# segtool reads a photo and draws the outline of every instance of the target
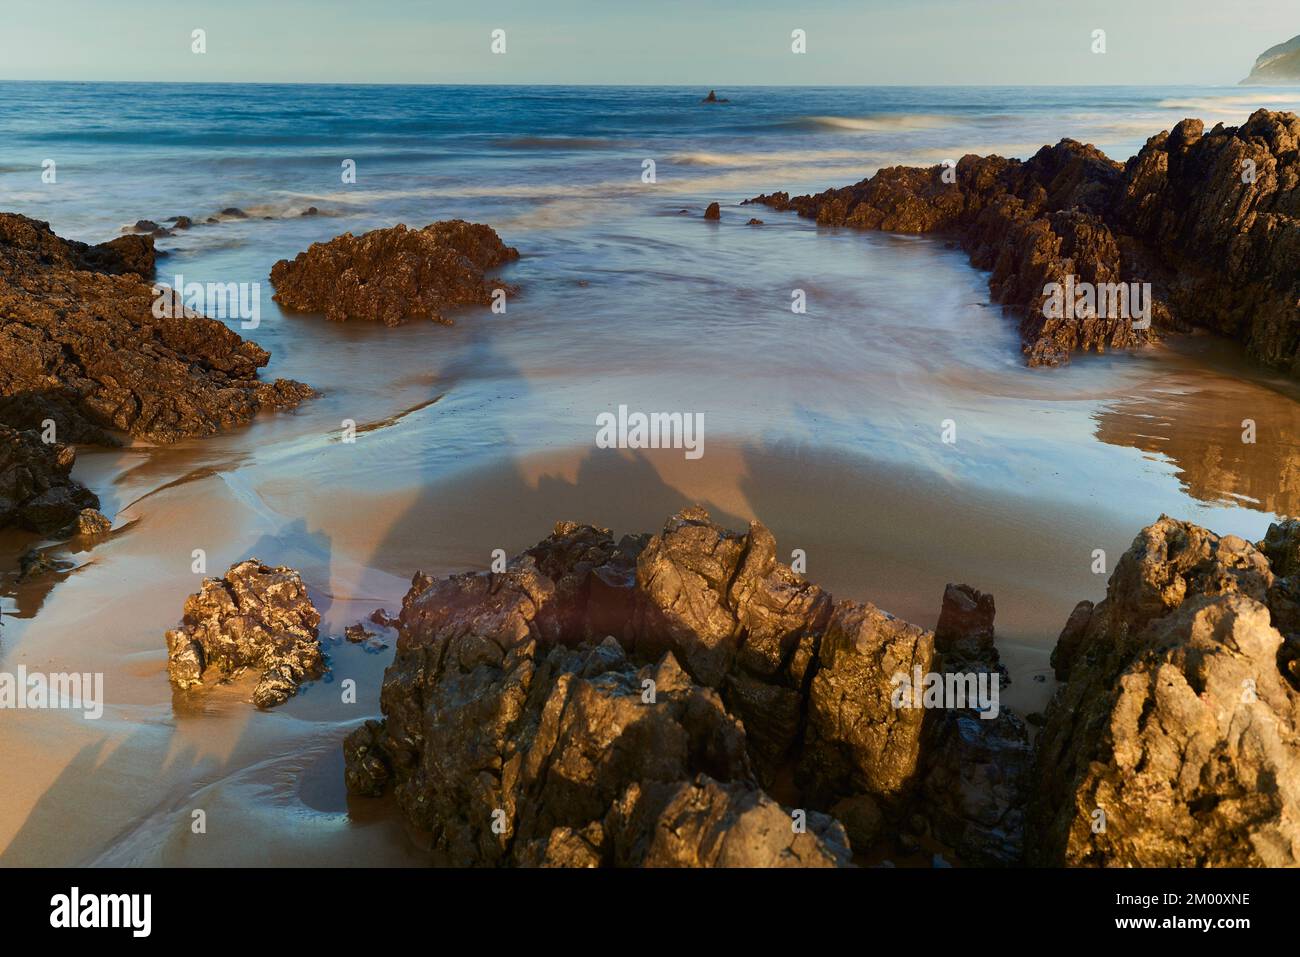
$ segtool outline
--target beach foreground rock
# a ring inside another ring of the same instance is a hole
[[[173,316],[153,314],[155,298],[149,282],[154,268],[153,238],[133,234],[95,247],[58,238],[45,223],[14,214],[0,213],[0,382],[0,421],[15,428],[43,430],[52,421],[59,442],[116,444],[112,429],[167,444],[187,436],[207,435],[249,422],[258,411],[294,406],[313,393],[307,386],[289,380],[259,381],[257,371],[269,361],[269,353],[217,321],[180,308]]]
[[[607,530],[566,522],[498,574],[470,573],[438,581],[418,573],[403,603],[396,656],[381,689],[382,721],[367,721],[344,742],[346,784],[353,795],[378,795],[393,787],[400,810],[439,863],[465,865],[835,865],[911,854],[985,865],[1270,866],[1300,862],[1300,681],[1291,649],[1300,646],[1300,522],[1279,523],[1258,546],[1165,517],[1141,532],[1111,577],[1105,601],[1076,608],[1053,663],[1066,680],[1048,710],[1036,752],[1022,718],[992,701],[946,700],[911,709],[903,691],[915,677],[934,675],[946,685],[999,678],[991,596],[965,584],[947,586],[939,637],[863,603],[836,600],[777,561],[773,536],[757,521],[744,534],[726,530],[695,508],[677,513],[658,534],[614,538]]]
[[[319,616],[298,573],[286,567],[271,567],[251,558],[233,565],[223,578],[205,578],[199,591],[186,599],[181,627],[166,633],[169,681],[181,692],[207,683],[233,678],[252,668],[260,674],[253,696],[254,703],[264,708],[280,704],[295,694],[302,682],[322,677],[326,666],[318,639]]]
[[[1037,864],[1143,867],[1198,866],[1295,866],[1300,858],[1300,692],[1285,649],[1297,640],[1291,556],[1300,533],[1295,522],[1274,526],[1260,548],[1233,536],[1221,537],[1196,526],[1164,517],[1141,532],[1114,569],[1104,602],[1076,609],[1053,664],[1068,680],[1049,707],[1039,743],[1031,811],[1030,861]]]
[[[419,230],[400,225],[354,236],[347,232],[325,243],[316,243],[293,259],[277,261],[269,276],[276,291],[274,300],[293,310],[323,312],[330,321],[377,321],[393,327],[409,319],[427,319],[450,325],[453,321],[443,313],[459,305],[491,305],[495,290],[514,291],[512,286],[485,279],[484,272],[518,258],[518,250],[505,245],[495,231],[486,225],[453,220],[433,223]]]
[[[1113,162],[1093,147],[1066,139],[1024,161],[968,155],[953,164],[929,168],[889,167],[854,185],[805,197],[776,193],[749,200],[814,219],[820,224],[899,232],[956,234],[976,267],[988,270],[991,296],[1020,317],[1024,352],[1030,365],[1059,365],[1073,352],[1127,348],[1149,340],[1162,331],[1203,327],[1236,339],[1259,361],[1295,376],[1300,374],[1300,123],[1296,114],[1259,110],[1239,127],[1216,126],[1207,133],[1199,120],[1189,119],[1151,138],[1126,165]],[[1063,292],[1055,303],[1046,293],[1050,286]],[[1146,283],[1152,296],[1140,301]]]
[[[918,786],[930,768],[922,747],[928,713],[895,702],[896,676],[934,669],[934,635],[863,602],[839,602],[777,561],[775,539],[757,521],[744,533],[730,532],[693,507],[671,517],[659,534],[614,538],[608,530],[566,522],[498,574],[470,573],[438,581],[418,573],[403,603],[395,661],[386,673],[381,698],[384,720],[360,726],[345,741],[346,781],[352,794],[375,795],[391,785],[408,824],[425,837],[437,863],[461,864],[837,866],[878,847],[891,847],[901,827],[927,811]],[[1006,834],[1005,857],[1017,860],[1016,834]],[[962,761],[967,754],[945,748],[946,757]]]

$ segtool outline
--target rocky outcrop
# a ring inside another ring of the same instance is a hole
[[[1164,292],[1170,313],[1179,323],[1209,329],[1239,341],[1260,362],[1294,376],[1300,375],[1300,119],[1295,114],[1258,111],[1242,126],[1228,129],[1219,124],[1207,133],[1199,120],[1184,120],[1171,132],[1154,136],[1128,164],[1120,207],[1121,229],[1146,248],[1177,278]]]
[[[286,567],[270,567],[252,558],[233,565],[223,578],[205,578],[199,591],[186,599],[181,627],[166,633],[169,678],[176,690],[183,691],[216,681],[232,679],[251,669],[260,674],[252,699],[261,708],[273,707],[294,695],[303,682],[322,677],[326,665],[318,638],[319,616],[298,573]]]
[[[1268,49],[1258,57],[1249,75],[1241,81],[1241,85],[1289,85],[1300,84],[1300,35]]]
[[[352,795],[379,795],[391,787],[405,818],[440,863],[557,866],[640,865],[827,865],[925,852],[966,864],[1019,865],[1074,866],[1275,866],[1300,860],[1300,672],[1300,520],[1277,523],[1257,545],[1164,517],[1141,533],[1116,566],[1104,601],[1075,608],[1052,659],[1063,685],[1049,706],[1035,750],[1024,721],[993,698],[908,705],[899,691],[917,678],[940,689],[1000,680],[991,597],[968,585],[948,585],[936,635],[855,601],[838,601],[776,561],[773,536],[757,521],[743,534],[721,528],[699,508],[678,512],[657,535],[614,538],[607,530],[567,522],[499,574],[471,573],[437,581],[418,573],[403,603],[396,658],[383,680],[381,721],[367,721],[345,741],[346,783]]]
[[[984,680],[989,693],[998,688],[998,702],[981,710],[977,701],[937,712],[929,725],[924,743],[927,771],[922,790],[923,818],[936,840],[954,849],[961,860],[988,865],[1020,864],[1024,841],[1025,815],[1033,753],[1024,719],[1000,706],[1000,689],[1010,683],[995,644],[995,597],[966,584],[947,584],[935,632],[935,644],[942,673],[961,681]]]
[[[706,208],[704,215],[704,219],[709,220],[716,221],[720,220],[720,205],[716,202],[710,202]]]
[[[933,668],[934,635],[861,602],[839,602],[777,561],[774,536],[757,521],[743,534],[717,526],[699,507],[678,512],[658,534],[615,538],[606,529],[561,522],[550,537],[512,560],[503,574],[469,573],[438,581],[417,573],[403,602],[395,660],[385,676],[381,699],[384,720],[365,722],[344,743],[349,792],[373,796],[392,786],[404,816],[442,864],[833,866],[876,848],[890,847],[901,820],[923,809],[918,787],[933,765],[923,750],[927,712],[894,702],[895,676]],[[944,754],[961,761],[968,755],[947,747]]]
[[[1075,351],[1102,351],[1139,345],[1164,330],[1203,326],[1235,338],[1264,363],[1300,376],[1300,117],[1260,110],[1239,128],[1217,126],[1207,134],[1199,120],[1187,120],[1149,140],[1138,155],[1121,166],[1091,147],[1066,139],[1024,161],[966,155],[953,166],[887,168],[857,184],[812,196],[766,195],[749,200],[814,219],[820,224],[899,232],[955,234],[977,267],[988,270],[991,296],[1020,318],[1024,351],[1030,365],[1060,365]]]
[[[1163,517],[1141,532],[1115,567],[1103,602],[1076,607],[1053,659],[1058,674],[1068,680],[1049,706],[1038,746],[1031,811],[1030,861],[1043,865],[1163,866],[1280,866],[1300,863],[1300,689],[1288,675],[1283,628],[1295,627],[1289,579],[1297,534],[1294,522],[1274,527],[1258,547],[1233,536],[1221,537],[1195,525]]]
[[[935,630],[936,647],[947,665],[969,664],[997,667],[999,658],[995,645],[994,619],[996,614],[994,597],[965,584],[948,584],[945,590],[939,618]]]
[[[79,530],[81,512],[98,508],[99,500],[94,494],[69,476],[75,460],[75,449],[69,445],[43,443],[39,434],[33,431],[19,431],[0,424],[0,529],[16,527],[39,533],[51,533],[75,526],[70,534]]]
[[[312,393],[308,387],[293,381],[262,382],[256,377],[270,354],[216,320],[178,309],[173,316],[154,316],[155,297],[148,281],[154,268],[153,238],[132,234],[95,247],[58,238],[45,223],[14,214],[0,214],[0,420],[14,428],[44,430],[49,419],[60,442],[115,444],[112,429],[159,442],[212,433],[249,422],[258,411],[293,406]]]
[[[276,290],[274,300],[290,310],[323,312],[330,321],[378,321],[392,327],[410,319],[427,319],[450,325],[452,321],[444,312],[459,305],[491,305],[495,290],[513,291],[513,287],[485,278],[484,272],[518,258],[518,250],[505,245],[491,227],[457,220],[436,222],[419,230],[402,225],[371,231],[357,237],[348,232],[325,243],[316,243],[292,260],[281,260],[273,266],[270,278]]]

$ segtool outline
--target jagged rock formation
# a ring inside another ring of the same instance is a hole
[[[1141,532],[1115,567],[1104,602],[1076,607],[1052,661],[1059,676],[1069,679],[1049,707],[1038,744],[1029,836],[1031,863],[1048,865],[1163,866],[1279,866],[1300,863],[1300,682],[1294,668],[1297,637],[1295,558],[1300,528],[1294,521],[1273,527],[1258,547],[1233,536],[1220,537],[1197,526],[1164,517]]]
[[[925,808],[918,786],[931,767],[922,751],[927,712],[893,702],[894,675],[933,670],[935,636],[864,603],[835,600],[776,561],[773,535],[756,521],[744,535],[727,531],[696,507],[674,515],[658,535],[615,538],[605,529],[560,522],[551,537],[516,557],[502,574],[469,573],[438,581],[417,573],[403,603],[397,652],[381,693],[384,722],[366,722],[344,743],[349,791],[373,796],[391,785],[408,824],[426,836],[436,861],[455,864],[743,864],[756,866],[846,863],[849,841],[862,854]],[[943,753],[956,760],[986,755],[950,747]],[[968,807],[949,801],[944,810],[960,820]],[[1003,855],[1018,858],[1013,834]]]
[[[79,522],[81,512],[98,508],[99,500],[94,494],[69,476],[75,460],[75,449],[69,445],[43,443],[35,431],[19,431],[0,424],[0,529],[16,526],[33,532],[52,533]]]
[[[949,584],[945,589],[939,618],[935,630],[936,649],[943,655],[946,664],[965,663],[997,666],[999,658],[995,646],[995,598],[966,584]]]
[[[54,421],[58,441],[116,444],[109,430],[118,430],[159,442],[171,442],[186,436],[206,435],[248,422],[260,410],[293,406],[312,393],[307,386],[287,380],[259,382],[256,371],[268,362],[270,354],[217,321],[179,309],[173,317],[153,315],[155,297],[148,281],[154,269],[153,238],[131,234],[94,247],[58,238],[46,224],[15,214],[0,215],[0,420],[18,429],[43,429],[45,420]]]
[[[937,637],[858,602],[837,601],[775,561],[775,543],[759,522],[737,535],[690,508],[671,518],[659,535],[613,538],[607,530],[566,523],[499,574],[470,573],[439,581],[417,574],[403,603],[397,653],[382,690],[383,721],[367,721],[344,742],[348,791],[373,796],[393,786],[402,814],[442,863],[540,865],[831,865],[896,849],[943,853],[961,862],[1005,865],[1030,864],[1130,866],[1276,866],[1300,861],[1300,553],[1300,520],[1276,524],[1258,545],[1163,517],[1142,532],[1116,566],[1104,601],[1075,608],[1052,660],[1064,684],[1048,709],[1035,753],[1024,722],[1008,709],[950,702],[913,711],[889,698],[900,674],[933,673],[945,680],[998,676],[991,597],[963,584],[948,586]]]
[[[1300,376],[1300,119],[1294,114],[1259,110],[1241,127],[1216,126],[1208,134],[1199,120],[1188,119],[1152,139],[1123,167],[1091,147],[1066,139],[1025,161],[967,155],[951,168],[886,168],[861,183],[812,196],[766,195],[749,200],[816,219],[820,224],[913,233],[955,233],[977,267],[989,270],[991,296],[1020,317],[1024,350],[1030,365],[1060,365],[1074,351],[1101,351],[1138,345],[1160,330],[1201,326],[1233,337],[1261,362]],[[1049,285],[1079,293],[1074,314],[1054,308],[1045,294]],[[1118,284],[1151,284],[1152,299],[1139,309],[1137,300]]]
[[[1258,57],[1249,75],[1241,81],[1241,85],[1285,85],[1300,84],[1300,35],[1268,49]]]
[[[169,678],[176,689],[183,691],[210,682],[231,679],[252,668],[261,674],[253,695],[254,704],[264,708],[280,704],[295,694],[302,682],[322,677],[326,667],[316,631],[321,620],[297,571],[284,567],[270,567],[252,558],[233,565],[223,578],[205,578],[199,591],[186,599],[181,627],[166,633]]]
[[[270,279],[276,290],[275,301],[292,310],[323,312],[331,321],[378,321],[393,327],[411,318],[423,318],[450,325],[452,321],[443,312],[458,305],[491,305],[494,290],[514,291],[511,286],[484,278],[485,271],[518,258],[518,250],[505,245],[491,227],[458,220],[437,222],[418,230],[401,225],[374,230],[357,237],[348,232],[325,243],[316,243],[292,260],[279,260],[272,268]]]

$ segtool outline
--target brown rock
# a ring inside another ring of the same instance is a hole
[[[815,812],[807,813],[801,830],[796,830],[795,816],[761,791],[737,782],[724,785],[701,774],[691,783],[682,783],[656,802],[654,790],[633,786],[629,795],[610,812],[614,828],[629,817],[634,823],[632,841],[615,829],[615,852],[621,863],[650,867],[842,867],[850,862],[848,839],[841,824],[829,816]],[[642,803],[655,805],[654,811],[641,810]],[[624,841],[632,846],[627,853],[623,848]],[[653,814],[653,820],[648,826],[643,822]]]
[[[302,682],[322,677],[326,667],[317,635],[320,618],[298,573],[286,567],[269,567],[252,558],[232,565],[224,578],[205,578],[200,591],[186,599],[181,627],[166,633],[169,677],[174,687],[183,691],[211,681],[235,677],[252,668],[261,674],[252,698],[260,708],[275,706],[295,694]]]
[[[839,795],[869,794],[888,805],[897,805],[915,783],[920,754],[924,710],[893,707],[894,676],[905,675],[910,682],[915,667],[924,674],[934,670],[934,634],[892,616],[867,603],[837,602],[820,645],[819,666],[809,686],[806,737],[798,768],[798,779],[817,807],[829,805]]]
[[[76,457],[72,446],[44,443],[36,431],[19,431],[0,424],[0,529],[16,526],[33,532],[53,533],[77,522],[83,511],[97,508],[100,502],[94,494],[69,476]]]
[[[221,322],[181,310],[172,317],[154,317],[154,294],[143,278],[153,273],[153,244],[147,237],[129,236],[93,248],[58,238],[44,223],[13,214],[0,214],[0,313],[6,318],[0,329],[0,418],[13,427],[41,429],[46,418],[54,420],[60,441],[115,442],[106,430],[120,430],[158,442],[171,442],[185,436],[206,435],[246,423],[260,410],[293,406],[312,394],[307,386],[287,380],[259,382],[256,371],[270,360],[267,351],[235,334]]]
[[[1126,866],[1277,866],[1300,861],[1300,832],[1291,812],[1300,796],[1300,693],[1286,681],[1278,663],[1283,637],[1272,627],[1265,599],[1275,579],[1264,555],[1247,542],[1163,517],[1140,534],[1111,575],[1106,599],[1094,608],[1067,666],[1069,680],[1049,706],[1040,738],[1030,812],[1030,861],[1038,864]]]
[[[946,586],[935,632],[935,647],[941,654],[972,658],[985,655],[994,648],[994,631],[995,605],[993,596],[979,591],[968,585],[951,583]]]
[[[514,287],[484,278],[485,271],[518,258],[518,250],[505,245],[489,226],[453,220],[434,223],[421,229],[409,229],[404,225],[370,231],[357,238],[348,232],[325,243],[316,243],[292,260],[280,260],[273,266],[270,278],[276,290],[275,301],[293,310],[323,312],[330,321],[378,321],[393,327],[409,319],[429,319],[449,326],[453,321],[443,313],[459,305],[490,305],[495,288],[513,292]]]
[[[1294,375],[1300,374],[1300,209],[1295,198],[1300,180],[1300,117],[1260,110],[1239,128],[1216,127],[1206,135],[1198,120],[1185,120],[1172,131],[1155,136],[1122,168],[1091,147],[1066,139],[1023,162],[996,157],[965,156],[952,168],[887,168],[853,186],[799,198],[776,192],[750,200],[780,210],[791,209],[822,224],[912,233],[943,232],[957,234],[977,267],[988,270],[991,297],[1020,317],[1024,351],[1030,365],[1059,365],[1074,351],[1102,351],[1139,345],[1161,330],[1201,326],[1241,341],[1260,361]],[[1151,329],[1140,329],[1117,308],[1090,315],[1049,318],[1044,308],[1044,286],[1069,278],[1098,285],[1122,282],[1152,283]]]
[[[373,794],[391,779],[401,811],[414,830],[427,835],[436,861],[459,864],[768,866],[847,863],[847,838],[825,811],[842,798],[880,792],[895,796],[916,773],[920,715],[890,709],[890,668],[928,662],[934,651],[931,635],[863,606],[842,605],[835,623],[831,598],[775,560],[775,540],[757,521],[743,534],[728,532],[695,507],[670,518],[659,535],[614,539],[608,530],[563,521],[546,540],[513,559],[503,573],[471,573],[437,581],[418,573],[403,603],[397,652],[380,694],[385,722],[353,731],[345,745],[348,787],[355,794]],[[782,768],[805,767],[815,784],[800,815],[779,805],[761,790]],[[601,639],[596,621],[616,622],[618,628]]]

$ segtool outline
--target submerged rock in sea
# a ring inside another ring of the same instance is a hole
[[[348,790],[374,796],[391,784],[407,823],[426,837],[436,861],[453,864],[837,866],[850,861],[849,834],[859,854],[892,837],[901,818],[916,807],[918,785],[931,763],[922,752],[926,713],[894,703],[895,675],[933,666],[933,635],[859,602],[839,602],[777,561],[775,539],[759,522],[740,534],[712,523],[704,509],[690,508],[670,518],[658,535],[614,537],[606,529],[566,522],[498,573],[467,573],[438,581],[417,573],[403,602],[396,656],[385,676],[381,699],[384,722],[367,722],[344,742]]]
[[[1300,376],[1300,149],[1300,119],[1295,114],[1259,110],[1241,127],[1217,126],[1207,134],[1199,120],[1188,120],[1152,138],[1125,166],[1114,162],[1092,147],[1067,139],[1025,161],[967,155],[954,165],[928,168],[890,167],[854,185],[805,197],[776,193],[749,200],[818,220],[820,224],[910,233],[946,232],[958,236],[975,266],[989,271],[992,298],[1020,316],[1024,352],[1030,365],[1058,365],[1073,352],[1128,348],[1149,340],[1160,331],[1198,326],[1216,330],[1241,342],[1261,362]]]
[[[374,230],[357,237],[348,232],[325,243],[315,243],[292,260],[279,260],[269,275],[275,290],[274,300],[293,310],[323,312],[330,321],[378,321],[393,327],[409,319],[428,319],[445,324],[453,324],[444,311],[460,305],[490,305],[497,290],[512,292],[514,287],[484,278],[487,270],[519,258],[517,250],[504,244],[494,230],[485,225],[455,220],[434,223],[421,229],[409,229],[404,225]]]
[[[100,501],[93,493],[69,476],[75,460],[75,449],[69,445],[43,442],[36,431],[20,431],[0,424],[0,528],[17,527],[40,533],[52,533],[78,524],[83,511],[97,509]]]
[[[1300,690],[1285,672],[1284,637],[1277,629],[1289,610],[1276,582],[1292,572],[1285,543],[1293,530],[1275,526],[1260,548],[1232,535],[1221,537],[1192,524],[1163,517],[1139,534],[1112,573],[1105,599],[1093,608],[1077,607],[1053,663],[1069,679],[1048,707],[1036,758],[1029,841],[1031,862],[1044,865],[1167,866],[1283,866],[1300,864]]]
[[[223,578],[205,578],[200,591],[186,599],[181,627],[166,633],[169,678],[174,687],[183,691],[209,682],[233,678],[252,668],[260,674],[253,696],[254,703],[264,708],[280,704],[295,694],[302,683],[323,676],[325,663],[318,638],[320,618],[297,571],[284,567],[270,567],[252,558],[232,565]]]
[[[155,296],[148,281],[155,270],[152,238],[133,234],[94,247],[61,239],[46,224],[15,214],[0,213],[0,398],[0,421],[19,429],[43,429],[52,420],[58,441],[116,444],[110,430],[119,430],[157,442],[172,442],[187,436],[206,435],[249,422],[258,411],[293,406],[312,394],[307,386],[289,380],[261,381],[256,376],[270,355],[220,322],[179,308],[172,316],[154,314]]]

